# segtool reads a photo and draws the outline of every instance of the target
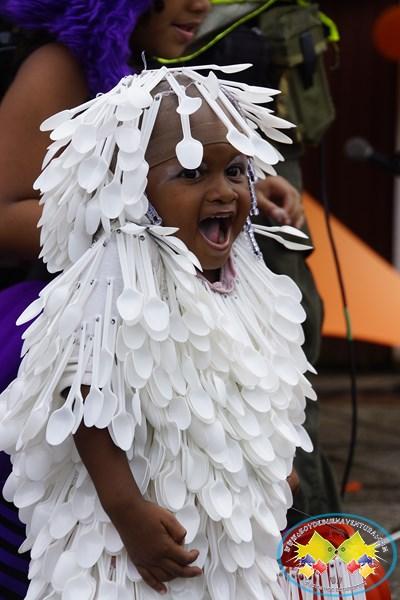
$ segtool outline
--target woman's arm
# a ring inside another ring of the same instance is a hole
[[[33,183],[40,173],[42,161],[50,141],[47,133],[39,132],[40,124],[49,116],[59,111],[76,105],[87,100],[88,90],[82,70],[78,63],[65,47],[55,43],[45,45],[32,53],[23,63],[0,105],[0,256],[16,256],[29,259],[36,258],[39,253],[39,231],[36,226],[41,214],[41,208],[38,204],[38,193],[32,190]]]

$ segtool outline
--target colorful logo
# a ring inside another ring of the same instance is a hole
[[[288,597],[292,597],[289,588],[294,585],[309,594],[311,592],[324,598],[335,598],[353,597],[359,594],[363,594],[381,585],[387,586],[387,580],[393,572],[397,561],[397,548],[387,531],[375,522],[357,515],[343,514],[331,514],[317,516],[303,521],[285,533],[282,542],[279,559],[283,581],[283,585],[287,587]]]

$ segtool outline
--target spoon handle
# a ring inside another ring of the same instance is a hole
[[[121,233],[117,233],[116,240],[117,238],[117,246],[122,275],[124,286],[124,288],[129,288],[131,287],[129,267],[128,264],[126,248],[124,239],[126,238]]]
[[[220,90],[218,96],[219,99],[225,107],[227,111],[231,114],[236,121],[246,133],[250,136],[254,135],[254,133],[250,127],[245,120],[235,108],[232,103],[228,100],[225,94]]]
[[[132,235],[128,235],[126,238],[127,260],[128,264],[128,268],[130,271],[130,276],[132,287],[136,290],[136,260],[137,256],[135,252],[135,248],[133,240]]]
[[[113,289],[114,279],[110,276],[107,280],[107,286],[105,306],[104,315],[104,320],[102,341],[101,348],[107,348],[109,340],[109,331],[111,316],[112,305],[113,295]]]
[[[64,353],[54,372],[52,377],[50,381],[43,392],[39,397],[37,402],[33,410],[36,410],[42,407],[45,403],[48,397],[54,390],[71,356],[75,339],[71,336],[68,341],[64,349]]]
[[[183,141],[189,141],[193,139],[191,133],[190,124],[190,120],[189,115],[185,114],[180,114],[180,118],[182,127],[183,135]]]
[[[146,111],[144,111],[143,122],[141,132],[141,136],[140,145],[144,152],[146,150],[157,116],[160,106],[162,96],[158,95],[154,98],[150,108]]]
[[[147,290],[150,297],[156,296],[156,287],[153,274],[153,266],[150,259],[149,252],[149,243],[146,235],[143,240],[142,238],[139,243],[139,249],[140,255],[142,259],[141,264],[142,264],[143,272],[146,283]]]
[[[85,321],[81,327],[81,331],[79,343],[79,350],[77,368],[72,384],[70,388],[65,402],[62,408],[66,407],[71,408],[78,386],[80,386],[82,374],[82,366],[84,359],[85,349],[86,327],[86,323]]]
[[[200,83],[196,82],[195,81],[195,85],[201,94],[205,99],[211,108],[227,128],[229,131],[235,128],[233,126],[229,118],[225,114],[218,104],[211,96],[205,86]]]
[[[93,344],[93,371],[92,386],[98,387],[99,375],[99,365],[100,357],[101,341],[102,319],[102,315],[97,315],[95,319],[94,335]]]

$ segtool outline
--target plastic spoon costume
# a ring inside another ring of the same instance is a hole
[[[112,597],[148,600],[159,596],[143,582],[128,557],[118,534],[100,505],[93,485],[75,449],[72,436],[81,423],[108,429],[114,442],[127,453],[138,486],[146,497],[172,511],[187,531],[186,544],[201,551],[196,563],[204,569],[204,577],[171,581],[166,599],[231,600],[285,598],[277,582],[277,549],[291,495],[286,479],[291,470],[296,446],[312,449],[303,427],[305,397],[316,398],[304,374],[310,368],[301,349],[303,312],[299,290],[288,277],[275,275],[259,259],[250,220],[232,247],[237,276],[232,294],[216,294],[197,274],[198,260],[175,235],[177,229],[162,226],[146,195],[148,165],[144,157],[164,95],[153,91],[162,80],[177,97],[183,135],[175,150],[182,167],[195,170],[202,161],[203,145],[191,135],[190,118],[205,102],[225,125],[227,142],[252,159],[256,175],[271,171],[281,155],[255,132],[258,126],[271,138],[283,141],[287,138],[276,129],[291,126],[257,104],[268,102],[275,91],[218,80],[214,73],[201,75],[202,68],[149,71],[123,79],[113,90],[75,109],[54,115],[43,124],[53,141],[36,185],[43,192],[42,255],[50,271],[61,271],[20,318],[20,323],[37,317],[24,336],[24,357],[17,378],[1,396],[0,447],[12,455],[13,471],[4,488],[4,496],[15,503],[28,530],[23,550],[31,549],[29,600],[48,598],[69,600]],[[283,239],[281,231],[305,237],[291,228],[256,228],[254,232],[272,236],[291,248],[308,247]],[[84,403],[80,392],[83,384],[91,386]],[[247,66],[214,67],[218,71],[239,70]],[[185,92],[197,87],[196,98]],[[184,87],[176,77],[184,74]],[[59,393],[69,386],[65,399]]]

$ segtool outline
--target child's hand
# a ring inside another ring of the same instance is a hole
[[[120,535],[130,558],[137,568],[144,581],[156,591],[164,594],[167,590],[162,581],[169,581],[177,577],[194,577],[202,574],[201,568],[188,566],[198,557],[198,550],[186,551],[183,546],[186,531],[169,511],[143,499],[134,479],[125,452],[115,446],[107,430],[86,427],[83,423],[76,433],[74,439],[80,455],[93,481],[102,504]],[[86,396],[88,388],[82,392]]]
[[[173,515],[167,510],[151,502],[142,500],[134,502],[116,514],[112,515],[112,519],[120,534],[130,558],[145,582],[156,591],[160,593],[165,593],[167,589],[163,582],[179,577],[194,577],[202,574],[202,569],[189,566],[198,556],[198,550],[186,551],[183,546],[186,531]]]

